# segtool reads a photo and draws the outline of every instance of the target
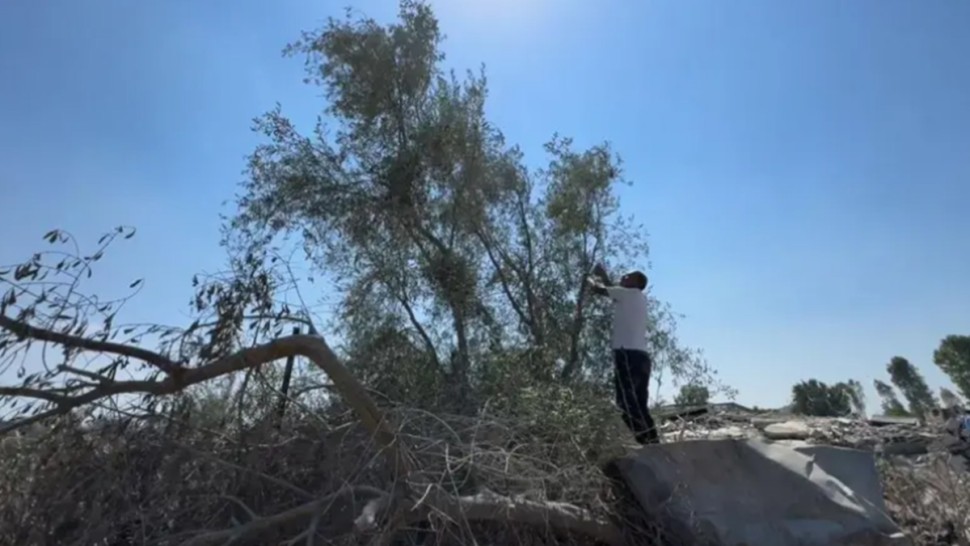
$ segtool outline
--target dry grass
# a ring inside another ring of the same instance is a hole
[[[341,544],[360,539],[353,522],[367,502],[381,492],[394,490],[374,443],[349,414],[331,411],[327,417],[300,416],[281,429],[257,425],[245,428],[222,424],[208,428],[197,422],[176,424],[160,419],[114,419],[95,428],[81,427],[70,419],[60,419],[49,433],[4,438],[0,453],[0,544],[39,545],[179,544],[204,532],[229,529],[333,493],[321,516],[308,515],[233,544]],[[586,453],[580,446],[562,441],[551,443],[529,436],[515,422],[482,415],[475,418],[433,415],[419,410],[396,408],[391,412],[418,463],[443,491],[459,496],[489,493],[542,502],[569,502],[604,518],[617,518],[616,494],[597,466],[600,454]],[[579,536],[564,537],[548,528],[510,524],[478,523],[431,514],[429,528],[406,530],[398,534],[414,541],[424,536],[425,544],[470,544],[470,536],[500,544],[589,543]]]
[[[917,544],[923,546],[950,545],[970,546],[970,474],[961,466],[964,461],[943,453],[934,453],[916,461],[899,458],[881,461],[880,470],[883,479],[887,507],[892,517]]]

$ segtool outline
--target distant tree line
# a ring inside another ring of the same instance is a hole
[[[938,398],[934,395],[916,366],[901,356],[892,357],[886,367],[890,382],[874,379],[874,387],[880,399],[880,410],[883,415],[925,417],[933,408],[960,406],[965,399],[970,399],[970,335],[951,335],[944,338],[933,355],[933,361],[950,379],[959,391],[962,397],[945,388],[940,388]],[[792,386],[792,410],[798,414],[829,417],[849,415],[853,413],[864,414],[866,410],[864,395],[861,384],[854,379],[829,385],[816,379],[809,379]]]

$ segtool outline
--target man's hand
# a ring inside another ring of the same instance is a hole
[[[599,282],[603,287],[609,287],[613,285],[613,283],[610,278],[605,268],[601,263],[598,263],[593,267],[592,274]]]
[[[608,292],[606,286],[602,281],[602,280],[595,275],[591,275],[586,277],[586,284],[590,286],[591,289],[595,294],[604,296],[608,295]]]

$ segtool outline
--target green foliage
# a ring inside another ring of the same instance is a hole
[[[678,405],[688,406],[699,405],[705,405],[709,402],[710,394],[709,389],[703,385],[689,383],[682,386],[678,394],[675,398],[674,403]]]
[[[960,391],[964,398],[970,399],[970,336],[964,335],[949,335],[943,339],[933,356],[933,361],[951,380]]]
[[[881,399],[881,407],[883,415],[892,416],[909,416],[910,414],[897,398],[895,391],[892,386],[880,380],[876,379],[874,382],[874,386]]]
[[[69,445],[51,434],[36,440],[50,450],[24,449],[4,470],[5,519],[0,527],[22,544],[27,532],[57,543],[134,540],[99,535],[105,513],[119,519],[111,536],[137,528],[141,542],[158,542],[163,534],[188,540],[193,529],[238,526],[256,514],[279,513],[356,485],[391,489],[374,469],[378,443],[397,433],[403,462],[455,493],[485,490],[602,506],[607,485],[597,460],[620,453],[628,434],[610,400],[609,304],[592,297],[583,280],[594,263],[605,263],[616,271],[648,259],[644,229],[619,213],[617,187],[623,183],[619,160],[606,143],[579,150],[570,139],[554,136],[546,146],[546,166],[532,170],[485,115],[487,88],[485,75],[456,76],[443,70],[438,22],[427,5],[404,0],[397,23],[382,26],[371,20],[332,20],[286,50],[306,58],[307,81],[322,87],[329,102],[312,134],[302,134],[278,107],[254,122],[264,141],[252,153],[236,211],[223,232],[230,257],[228,271],[193,279],[192,323],[186,328],[117,324],[115,315],[126,299],[104,301],[77,289],[103,252],[67,260],[61,250],[37,255],[14,269],[0,268],[0,283],[10,287],[0,299],[0,356],[14,363],[34,345],[59,346],[59,366],[37,373],[17,370],[21,385],[2,389],[23,426],[59,415],[80,443]],[[339,340],[337,351],[374,398],[380,412],[333,363],[330,345],[312,336],[283,337],[295,323],[318,334],[290,263],[280,258],[287,244],[303,249],[311,276],[332,280],[340,302],[328,340]],[[671,309],[650,296],[650,346],[658,378],[664,370],[707,390],[714,375],[697,353],[681,346]],[[280,356],[317,353],[317,364],[331,372],[347,399],[327,395],[329,385],[316,373],[295,373],[286,416],[279,415]],[[103,441],[104,415],[124,414],[106,424],[121,430],[115,441]],[[46,237],[52,243],[74,243],[57,230]],[[74,474],[98,478],[79,486]],[[299,537],[265,536],[273,544]],[[104,241],[130,234],[120,229]]]
[[[792,389],[792,396],[793,412],[800,414],[814,416],[828,417],[848,415],[852,410],[852,388],[845,383],[840,383],[830,386],[823,382],[813,379],[795,384]]]
[[[615,188],[623,182],[619,160],[606,143],[578,151],[570,139],[554,136],[546,146],[546,168],[529,170],[521,154],[484,115],[488,84],[483,74],[468,74],[463,80],[443,70],[438,22],[427,5],[404,1],[397,22],[383,26],[370,19],[335,19],[288,47],[286,53],[305,57],[308,82],[322,87],[329,102],[313,134],[303,136],[278,107],[255,122],[265,141],[250,156],[248,174],[229,232],[233,246],[264,249],[292,235],[301,243],[314,272],[335,278],[341,299],[338,323],[350,365],[393,395],[417,404],[442,399],[465,402],[472,409],[483,400],[481,381],[505,354],[529,354],[520,362],[533,382],[602,382],[610,376],[608,304],[592,297],[582,280],[597,261],[618,269],[645,260],[649,252],[643,229],[620,214]],[[696,352],[684,348],[677,338],[674,316],[668,307],[650,297],[651,350],[657,368],[705,384],[713,384],[713,374]]]
[[[928,414],[931,409],[936,407],[937,403],[924,379],[917,369],[905,358],[894,356],[887,366],[887,370],[890,375],[892,383],[902,392],[909,405],[909,413],[922,417]]]

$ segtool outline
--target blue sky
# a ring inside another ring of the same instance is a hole
[[[622,191],[623,208],[646,224],[652,245],[651,276],[656,294],[683,314],[681,337],[703,351],[744,403],[771,406],[786,403],[793,382],[813,377],[832,382],[855,377],[870,386],[870,409],[876,406],[871,384],[894,354],[918,364],[933,388],[946,383],[930,360],[940,337],[970,331],[970,138],[970,3],[885,0],[719,1],[455,0],[438,4],[449,65],[462,70],[485,63],[491,86],[489,115],[535,164],[541,161],[541,145],[556,131],[586,145],[609,139],[625,160],[626,175],[635,185]],[[136,225],[140,235],[112,253],[92,288],[112,293],[134,278],[147,277],[145,289],[129,309],[131,319],[179,323],[186,314],[192,273],[219,268],[223,255],[217,244],[220,213],[241,179],[244,157],[257,142],[249,121],[279,101],[294,119],[309,124],[323,106],[320,90],[302,84],[301,61],[281,58],[281,47],[340,11],[339,4],[290,0],[173,0],[162,2],[49,0],[0,2],[0,262],[11,262],[39,248],[44,231],[59,226],[89,239],[120,223]],[[371,1],[353,6],[385,22],[396,12],[396,3]]]

